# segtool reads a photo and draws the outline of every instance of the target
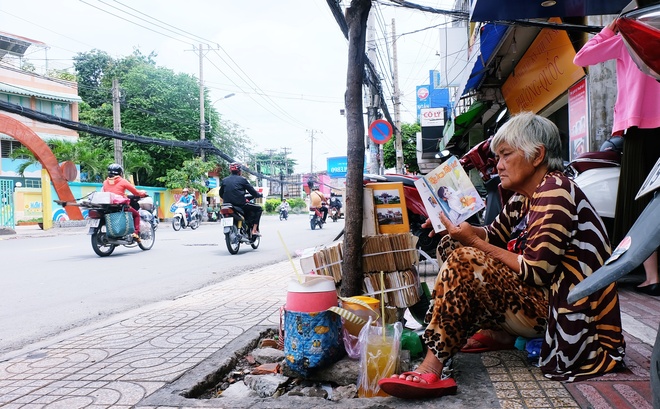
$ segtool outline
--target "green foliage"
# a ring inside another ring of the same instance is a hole
[[[36,68],[35,65],[29,62],[23,62],[21,66],[21,68],[23,71],[32,72],[36,72]]]
[[[68,81],[74,82],[77,80],[75,74],[70,73],[66,70],[53,69],[48,71],[47,76],[48,74],[48,77],[60,79]]]
[[[80,53],[74,59],[74,66],[78,77],[80,94],[84,102],[80,104],[80,122],[113,129],[112,101],[112,79],[117,78],[120,87],[122,132],[132,134],[168,140],[195,141],[200,138],[199,119],[199,87],[197,79],[192,75],[177,73],[167,68],[155,66],[154,54],[144,55],[137,49],[128,57],[114,59],[103,51],[93,50],[86,53]],[[186,180],[182,177],[166,176],[170,171],[182,169],[184,162],[192,160],[198,153],[183,149],[130,142],[124,142],[122,146],[127,171],[134,174],[137,184],[159,186],[163,181]],[[221,121],[220,116],[205,95],[207,129],[206,138],[228,155],[235,158],[245,157],[249,141],[243,129],[233,123]],[[212,169],[225,162],[209,154],[207,159],[213,162]],[[112,139],[105,138],[106,142],[99,144],[112,153]],[[83,138],[90,136],[82,134]]]
[[[104,76],[111,70],[113,63],[112,57],[104,51],[95,49],[86,53],[80,53],[73,58],[74,62],[74,66],[78,80],[78,88],[80,97],[92,108],[97,108],[106,103],[112,103],[111,80]]]
[[[281,203],[282,202],[278,199],[267,199],[264,204],[264,211],[268,213],[272,213],[278,211],[278,208]]]
[[[291,199],[287,199],[292,210],[293,209],[305,209],[307,205],[305,201],[301,198],[289,198]]]
[[[272,198],[271,199],[267,199],[264,206],[264,210],[268,213],[279,212],[279,207],[282,202],[280,199]],[[287,200],[292,211],[296,210],[305,209],[307,205],[303,199],[299,198],[291,198]]]
[[[296,160],[286,157],[285,157],[284,153],[260,153],[255,156],[256,168],[255,170],[266,175],[279,177],[280,173],[281,172],[287,175],[293,174],[295,165],[298,164]]]
[[[86,180],[95,181],[104,180],[107,166],[114,161],[111,151],[105,149],[92,138],[82,138],[75,142],[54,139],[47,142],[53,154],[58,162],[71,161],[80,165],[81,173],[88,175]],[[26,146],[22,147],[13,151],[9,156],[13,159],[24,159],[25,161],[18,166],[17,171],[21,176],[28,167],[39,162],[32,152]]]
[[[418,123],[412,124],[403,123],[401,126],[401,133],[404,165],[408,171],[408,172],[415,173],[419,172],[419,167],[417,163],[416,148],[416,133],[421,131],[421,127]],[[391,168],[396,167],[395,137],[383,145],[384,164],[385,168]]]
[[[168,170],[166,176],[157,178],[158,180],[164,183],[167,188],[174,189],[188,187],[198,191],[205,192],[208,190],[204,183],[205,174],[213,169],[215,165],[211,163],[202,161],[201,158],[195,158],[183,162],[181,169],[174,169]]]

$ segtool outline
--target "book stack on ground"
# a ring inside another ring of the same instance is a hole
[[[387,234],[367,237],[363,237],[363,264],[364,284],[363,289],[366,295],[380,299],[382,293],[386,305],[402,308],[415,304],[420,298],[420,288],[419,277],[415,267],[418,263],[418,253],[416,249],[417,237],[409,233]],[[380,275],[383,271],[384,289],[381,288]]]
[[[386,305],[390,305],[399,308],[406,308],[415,304],[420,300],[420,284],[419,277],[415,269],[412,268],[407,270],[384,273],[384,285],[385,290],[381,292],[381,284],[380,273],[364,273],[364,280],[365,294],[380,300],[382,294]]]

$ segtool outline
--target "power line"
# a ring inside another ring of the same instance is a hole
[[[181,39],[153,29],[141,24],[135,22],[120,16],[109,11],[91,4],[84,0],[80,0],[81,2],[106,13],[118,18],[122,20],[140,27],[157,34],[162,35],[168,38],[187,44],[190,44],[182,40]]]
[[[219,48],[231,61],[240,71],[242,73],[239,73],[228,64],[222,58],[218,53],[217,50],[214,50],[220,59],[249,86],[253,88],[252,89],[265,95],[265,94],[258,84],[250,78],[250,77],[232,58],[220,45]],[[304,124],[290,114],[275,102],[267,96],[264,98],[266,102],[282,113],[286,116],[292,120],[290,121],[286,121],[299,127],[304,128],[306,124]]]
[[[238,84],[230,78],[212,61],[208,60],[215,69],[216,69],[221,73],[238,88],[241,92],[245,94],[256,103],[265,110],[270,113],[277,118],[281,120],[297,127],[301,127],[303,125],[297,121],[294,123],[287,119],[283,118],[265,106],[253,96],[251,92],[246,91]],[[229,68],[233,70],[230,66]]]
[[[208,44],[214,44],[219,46],[218,44],[197,35],[184,30],[178,28],[168,23],[164,22],[138,10],[116,0],[113,1],[128,9],[134,11],[139,14],[149,19],[157,22],[162,24],[162,25],[151,23],[159,27],[164,28],[169,31],[175,33],[180,32],[177,34],[183,35],[183,36],[196,42],[202,42]],[[106,1],[100,0],[103,3],[107,5]],[[119,10],[117,7],[112,6],[108,5],[111,7]],[[122,11],[125,13],[134,16],[133,14]],[[172,30],[166,28],[171,26]],[[161,26],[164,25],[165,27]]]

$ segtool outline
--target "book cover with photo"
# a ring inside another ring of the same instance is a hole
[[[456,157],[453,156],[432,171],[418,179],[415,184],[424,204],[435,231],[439,232],[445,229],[440,220],[440,212],[444,213],[452,223],[459,224],[483,209],[485,205],[474,185]]]

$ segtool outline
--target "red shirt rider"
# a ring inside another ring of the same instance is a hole
[[[145,196],[147,192],[136,189],[135,186],[123,177],[123,168],[117,164],[112,164],[108,166],[108,176],[103,183],[102,192],[109,192],[124,196],[126,190],[130,191],[133,195],[141,196]],[[129,206],[128,209],[133,214],[134,228],[135,231],[134,238],[139,241],[139,235],[140,217],[138,211]]]

